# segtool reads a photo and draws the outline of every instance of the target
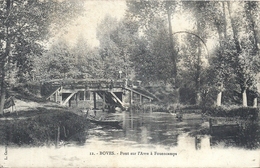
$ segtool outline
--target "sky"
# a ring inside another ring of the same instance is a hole
[[[85,10],[86,10],[83,15],[77,18],[70,24],[66,27],[61,29],[60,33],[56,35],[56,39],[63,39],[70,43],[69,44],[73,46],[76,42],[79,36],[82,36],[86,38],[90,46],[95,47],[99,45],[99,41],[96,38],[96,28],[98,24],[102,21],[104,17],[108,14],[118,19],[122,19],[123,18],[125,13],[126,5],[125,1],[120,0],[112,1],[107,0],[107,1],[101,0],[103,1],[90,1],[90,0],[85,2]]]
[[[104,18],[108,14],[121,20],[124,16],[126,8],[126,2],[123,0],[87,0],[84,6],[86,11],[80,16],[73,21],[66,27],[62,28],[58,34],[53,39],[54,41],[58,39],[65,40],[71,46],[75,45],[79,36],[83,36],[91,47],[96,47],[99,45],[99,41],[96,38],[96,30],[97,26]],[[184,31],[188,31],[192,32],[194,28],[194,24],[189,22],[189,17],[192,17],[187,12],[182,14],[176,15],[172,17],[173,32]],[[212,41],[208,40],[209,51],[212,45]]]

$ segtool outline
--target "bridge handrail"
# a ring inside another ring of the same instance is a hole
[[[126,81],[124,80],[115,80],[115,81],[107,79],[69,79],[61,80],[55,79],[57,80],[51,80],[42,82],[45,84],[60,85],[62,86],[67,85],[82,85],[86,87],[99,87],[97,86],[104,87],[124,87],[126,85]]]

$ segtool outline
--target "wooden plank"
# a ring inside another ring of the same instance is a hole
[[[132,105],[133,95],[133,93],[131,89],[130,91],[130,107]]]
[[[64,102],[62,102],[62,105],[65,105],[70,99],[73,95],[77,93],[78,92],[74,92],[72,93],[66,98]]]
[[[105,93],[102,94],[103,104],[102,105],[103,109],[105,109],[106,101],[105,97]]]
[[[93,96],[94,104],[94,109],[96,109],[96,92],[93,92]]]
[[[153,100],[153,98],[149,96],[143,94],[128,87],[125,87],[126,90],[133,91],[131,92],[144,96],[142,97],[146,97],[148,99]]]
[[[45,99],[47,100],[51,98],[49,97],[51,97],[62,88],[60,87],[58,88]]]
[[[122,102],[113,92],[109,92],[117,101],[123,108],[123,103]]]

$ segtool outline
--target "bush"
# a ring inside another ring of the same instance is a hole
[[[4,125],[3,129],[1,129],[1,135],[5,136],[0,138],[2,143],[6,141],[18,145],[30,145],[35,146],[55,144],[59,135],[59,140],[66,141],[75,141],[79,143],[84,143],[86,139],[85,132],[88,126],[87,121],[84,117],[79,116],[73,113],[67,112],[56,111],[51,113],[44,113],[38,116],[31,118],[23,120],[16,120],[10,121]]]
[[[15,97],[19,99],[24,99],[38,102],[42,102],[47,101],[41,97],[40,94],[40,86],[38,84],[34,84],[30,83],[32,84],[28,83],[30,84],[19,84],[13,88],[13,92],[14,91],[19,94],[16,94]]]
[[[214,108],[204,108],[203,111],[204,114],[207,114],[214,117],[239,117],[241,119],[251,119],[256,120],[258,118],[259,108],[246,107],[230,108],[220,107],[216,107]]]

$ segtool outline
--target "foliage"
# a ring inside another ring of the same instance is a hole
[[[34,63],[36,80],[60,79],[63,78],[73,78],[80,79],[92,77],[93,78],[98,78],[102,77],[101,73],[101,58],[98,54],[98,51],[95,47],[94,49],[90,48],[88,42],[81,36],[79,36],[75,45],[76,46],[71,46],[65,41],[61,39],[52,44],[48,50],[44,52],[42,56],[34,58]]]
[[[203,105],[210,106],[216,102],[217,95],[222,95],[222,100],[223,104],[232,104],[241,103],[242,93],[250,93],[248,98],[251,102],[252,96],[256,98],[256,77],[259,72],[259,54],[258,50],[259,40],[258,25],[256,24],[259,19],[256,11],[260,10],[257,2],[244,2],[196,1],[192,2],[146,1],[140,1],[127,1],[127,10],[124,20],[118,20],[108,15],[101,21],[97,27],[97,35],[100,45],[98,49],[93,49],[89,48],[87,42],[81,37],[78,38],[78,42],[74,48],[65,47],[64,49],[54,50],[56,44],[53,44],[52,53],[49,51],[47,54],[51,61],[41,70],[41,74],[49,66],[49,73],[54,72],[58,72],[57,74],[53,74],[46,78],[59,78],[68,76],[74,78],[83,78],[87,76],[95,78],[128,78],[142,80],[143,84],[152,85],[159,83],[163,85],[171,84],[176,89],[189,93],[186,99],[184,94],[180,95],[182,103],[189,104],[194,104],[194,99],[197,103],[200,97]],[[193,27],[190,32],[182,29],[183,35],[173,35],[172,31],[175,25],[170,25],[176,16],[185,14],[184,13],[189,11],[190,15],[187,19]],[[214,46],[208,46],[211,40],[215,41]],[[177,70],[177,76],[174,75]]]
[[[41,55],[43,51],[43,43],[47,38],[51,31],[53,32],[58,25],[65,25],[70,18],[82,10],[79,10],[82,6],[70,0],[60,1],[48,0],[50,1],[32,0],[2,0],[0,5],[1,17],[0,19],[2,23],[0,26],[0,61],[1,70],[0,68],[1,80],[1,92],[0,113],[3,113],[3,106],[5,99],[6,83],[25,82],[32,77],[32,72],[33,68],[32,57]],[[17,72],[14,73],[15,77],[11,77],[12,71]],[[11,79],[17,78],[18,80],[8,80],[8,76]],[[70,13],[66,10],[70,9]]]
[[[222,95],[222,104],[236,104],[240,103],[247,104],[245,100],[249,100],[248,105],[252,104],[252,99],[257,96],[257,89],[256,85],[260,62],[259,55],[259,28],[258,24],[259,2],[199,1],[188,2],[184,1],[127,1],[127,10],[123,20],[118,20],[108,15],[97,25],[97,38],[101,45],[97,48],[91,48],[84,37],[79,35],[75,46],[70,46],[62,39],[51,44],[47,51],[43,51],[42,44],[47,36],[57,32],[59,26],[63,25],[78,13],[74,9],[80,9],[80,5],[72,0],[56,1],[14,1],[12,14],[9,19],[7,13],[11,11],[7,8],[7,3],[13,0],[5,0],[2,6],[2,14],[10,23],[2,25],[2,43],[1,41],[2,52],[10,62],[9,67],[19,67],[15,70],[23,83],[33,77],[33,70],[38,79],[73,78],[110,78],[114,79],[123,78],[142,80],[145,85],[155,85],[160,83],[162,87],[170,84],[172,88],[181,92],[180,96],[166,94],[160,98],[166,101],[178,102],[179,97],[183,104],[198,104],[209,106],[213,105],[216,101],[217,96]],[[172,31],[179,25],[173,25],[175,17],[184,16],[185,12],[191,14],[185,18],[191,25],[190,31],[181,30],[182,34],[174,35]],[[8,41],[5,31],[8,27],[8,34],[13,36]],[[5,61],[3,72],[7,72],[7,62]],[[70,7],[72,8],[68,13],[64,12]],[[197,103],[200,97],[203,103]],[[26,11],[30,6],[31,10]],[[10,43],[9,47],[4,46]],[[210,44],[213,40],[215,44]],[[248,98],[244,98],[246,93]]]
[[[203,113],[214,117],[237,117],[241,119],[257,120],[258,118],[259,108],[241,107],[235,107],[237,108],[229,107],[217,107],[209,108],[211,107],[207,107],[203,109]]]
[[[135,67],[137,73],[137,78],[142,79],[144,83],[148,83],[151,81],[162,81],[166,83],[168,82],[174,84],[175,84],[173,79],[176,75],[176,60],[177,54],[175,46],[173,43],[174,42],[171,31],[171,16],[175,9],[177,2],[163,1],[129,1],[127,4],[128,8],[127,12],[126,17],[133,22],[138,23],[139,38],[141,42],[138,47],[139,47],[138,54],[133,55],[132,59],[136,66]]]
[[[58,41],[57,43],[52,45],[48,52],[47,52],[41,57],[39,57],[37,61],[40,61],[38,62],[39,68],[36,70],[39,72],[44,75],[41,76],[47,78],[49,78],[48,77],[52,79],[59,78],[65,78],[74,66],[75,62],[67,44],[66,43],[62,41]],[[44,56],[44,60],[43,58]]]
[[[24,99],[39,102],[46,102],[46,99],[42,98],[41,95],[40,90],[41,92],[41,87],[40,83],[34,82],[28,82],[21,84],[17,84],[13,87],[12,91],[16,92],[15,93],[15,98],[20,99]]]
[[[127,20],[122,21],[118,21],[114,18],[109,15],[107,15],[98,26],[97,31],[97,37],[100,41],[100,45],[99,52],[101,59],[100,61],[102,65],[101,68],[103,72],[103,78],[111,78],[115,79],[122,78],[126,78],[133,79],[134,75],[132,64],[131,55],[135,54],[135,48],[138,42],[138,40],[136,37],[137,30],[135,24],[133,24]]]
[[[70,141],[74,141],[78,143],[82,143],[85,142],[85,137],[84,133],[87,127],[87,120],[73,113],[54,110],[46,112],[48,111],[41,110],[40,115],[28,119],[22,120],[16,120],[10,121],[4,125],[1,125],[1,127],[5,127],[5,129],[1,129],[1,141],[3,145],[7,139],[10,144],[21,145],[25,145],[36,146],[56,144],[58,133],[58,129],[60,129],[60,135],[59,140],[67,142]]]
[[[136,62],[136,70],[138,73],[138,77],[142,80],[146,81],[150,81],[157,80],[155,81],[171,82],[170,79],[172,78],[173,70],[172,62],[171,57],[171,47],[169,42],[169,38],[166,21],[165,22],[158,18],[155,18],[153,23],[155,23],[150,26],[150,29],[146,31],[147,37],[145,38],[146,42],[142,43],[146,46],[141,46],[143,49],[143,53],[142,51],[141,55],[136,55],[133,57],[133,61]]]
[[[51,34],[50,30],[53,32],[59,26],[67,24],[68,19],[75,16],[77,14],[82,10],[80,4],[75,3],[75,1],[66,0],[59,3],[58,1],[29,1],[31,0],[21,1],[6,0],[1,4],[0,8],[7,10],[2,10],[4,18],[0,19],[6,22],[2,26],[2,44],[7,43],[10,45],[8,49],[11,54],[7,53],[6,48],[2,47],[2,53],[2,57],[3,63],[7,63],[7,59],[9,64],[18,68],[18,77],[24,77],[25,74],[29,73],[30,75],[33,68],[32,57],[41,55],[43,51],[43,46],[42,48],[41,42],[47,38]],[[10,70],[9,67],[6,67],[6,70]],[[71,10],[68,14],[67,9]],[[51,25],[52,29],[50,29],[49,29]]]

